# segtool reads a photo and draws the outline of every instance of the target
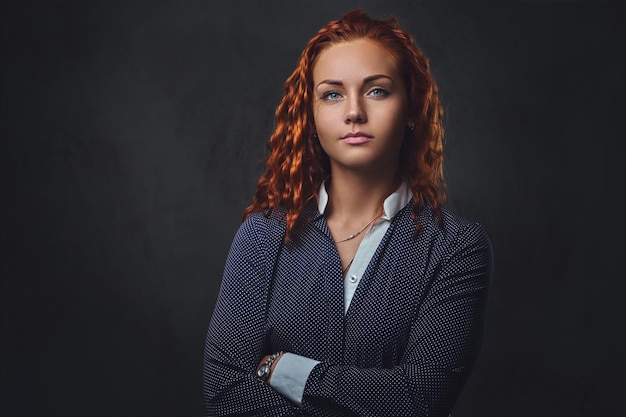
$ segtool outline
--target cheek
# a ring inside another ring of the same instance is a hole
[[[314,108],[313,115],[313,121],[315,129],[317,135],[317,139],[313,139],[318,141],[323,151],[327,153],[327,143],[326,145],[328,135],[327,128],[328,124],[326,122],[325,115],[321,112]]]
[[[329,130],[332,125],[331,123],[332,115],[330,112],[318,109],[314,109],[314,122],[315,126],[318,136],[322,137],[326,135],[327,131]]]
[[[408,110],[405,104],[401,103],[395,110],[393,113],[394,115],[393,119],[393,123],[396,127],[396,131],[402,133],[402,136],[407,128],[408,118]]]
[[[396,106],[393,106],[376,109],[376,111],[371,112],[369,118],[371,122],[381,129],[392,135],[396,134],[399,132],[404,132],[407,125],[407,117],[406,112],[402,106]]]

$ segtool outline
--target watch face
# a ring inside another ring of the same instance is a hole
[[[268,365],[262,365],[257,372],[257,375],[259,378],[266,379],[269,374],[270,369]]]

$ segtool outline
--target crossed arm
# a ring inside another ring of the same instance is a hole
[[[256,377],[256,369],[265,356],[274,352],[264,352],[266,311],[269,286],[265,253],[268,253],[251,222],[244,222],[234,240],[226,265],[222,284],[207,336],[204,367],[204,394],[208,415],[233,416],[278,416],[303,415],[336,416],[447,416],[467,377],[478,350],[492,264],[491,246],[480,226],[470,224],[456,241],[457,245],[434,271],[429,291],[417,313],[400,364],[391,368],[365,368],[321,362],[313,368],[307,379],[301,406],[296,404]]]

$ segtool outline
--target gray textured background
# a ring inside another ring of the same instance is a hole
[[[625,388],[624,283],[624,130],[626,89],[623,38],[624,7],[615,3],[494,3],[232,1],[208,2],[23,2],[1,4],[1,309],[2,316],[0,413],[4,416],[202,416],[201,383],[202,348],[228,247],[255,187],[283,84],[308,39],[325,23],[359,4],[376,17],[395,14],[429,56],[447,111],[446,165],[450,206],[464,216],[481,222],[492,238],[496,261],[484,347],[479,361],[455,409],[454,416],[615,416]]]

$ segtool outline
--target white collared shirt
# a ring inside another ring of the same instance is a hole
[[[351,265],[347,272],[344,282],[344,314],[347,312],[352,299],[358,285],[371,259],[387,230],[393,217],[409,202],[412,197],[412,193],[406,182],[402,182],[399,188],[385,199],[383,203],[384,213],[371,227],[361,241]],[[326,209],[328,201],[328,195],[324,182],[319,189],[318,206],[319,213],[324,213]]]

